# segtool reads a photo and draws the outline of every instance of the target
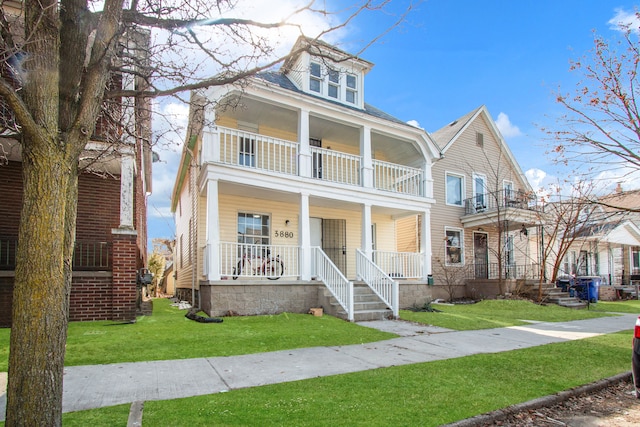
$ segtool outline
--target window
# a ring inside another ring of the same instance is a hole
[[[309,91],[314,92],[326,98],[337,100],[347,103],[354,104],[358,103],[358,80],[356,75],[347,73],[338,69],[332,68],[317,62],[311,62],[309,69]]]
[[[312,150],[312,156],[313,178],[322,179],[322,152],[318,151]],[[309,138],[309,145],[312,147],[316,147],[320,148],[322,145],[321,139],[313,138]]]
[[[483,147],[484,137],[482,133],[478,132],[476,132],[476,145],[479,147]]]
[[[357,83],[356,76],[351,74],[346,74],[346,101],[350,103],[357,103]]]
[[[247,137],[240,137],[239,152],[238,160],[239,165],[244,166],[255,167],[255,140]]]
[[[446,176],[446,203],[449,205],[462,206],[463,200],[463,176],[447,173]]]
[[[631,250],[631,274],[640,274],[640,247],[632,247]]]
[[[446,265],[461,265],[463,262],[463,254],[462,235],[460,230],[454,229],[446,229],[446,237],[445,241],[446,255]]]
[[[270,219],[268,215],[248,213],[238,213],[238,222],[237,227],[238,239],[238,243],[246,244],[267,245],[270,243]]]
[[[485,190],[486,186],[485,184],[486,180],[484,176],[474,174],[474,179],[473,183],[474,183],[473,189],[475,208],[476,211],[481,212],[486,209]]]
[[[321,75],[321,64],[312,62],[310,66],[310,83],[309,90],[320,93],[321,91],[322,78]]]
[[[328,73],[328,79],[329,83],[328,88],[328,96],[334,98],[339,98],[339,84],[340,78],[339,80],[340,75],[338,71],[330,69]]]

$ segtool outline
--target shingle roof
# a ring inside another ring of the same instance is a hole
[[[450,142],[454,139],[454,138],[464,127],[477,113],[482,107],[480,107],[468,113],[431,134],[432,137],[439,146],[443,148]]]
[[[256,77],[269,83],[276,85],[281,88],[295,92],[298,94],[323,102],[331,103],[337,105],[348,108],[355,111],[362,112],[362,110],[358,108],[307,93],[297,88],[289,78],[281,72],[275,71],[270,72],[265,72],[257,74]],[[365,102],[364,104],[364,112],[369,115],[378,118],[400,124],[413,127],[407,123]]]

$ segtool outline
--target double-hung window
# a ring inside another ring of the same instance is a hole
[[[346,74],[346,102],[354,104],[357,102],[357,81],[356,76],[351,74]]]
[[[328,96],[332,98],[339,99],[340,89],[340,72],[329,68],[328,74]]]
[[[321,93],[322,91],[322,81],[321,64],[313,62],[310,65],[310,74],[309,89],[314,92]]]
[[[270,217],[267,215],[252,213],[246,213],[238,212],[237,233],[237,241],[239,244],[239,252],[238,256],[256,257],[265,255],[267,246],[270,244]]]
[[[445,248],[446,256],[445,265],[463,265],[463,249],[462,234],[461,230],[457,229],[446,229]]]
[[[462,206],[463,200],[463,177],[460,175],[448,173],[446,175],[446,205]]]

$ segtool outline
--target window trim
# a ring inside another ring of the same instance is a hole
[[[445,232],[444,247],[445,251],[444,255],[445,261],[445,266],[457,267],[461,267],[465,265],[464,236],[464,229],[456,227],[445,226]],[[448,232],[457,232],[459,235],[459,241],[458,245],[452,247],[458,247],[460,251],[460,261],[457,263],[453,263],[449,262],[448,248],[452,246],[448,245],[449,238],[447,235]]]
[[[445,171],[445,204],[449,206],[462,207],[464,206],[465,194],[465,175],[455,172]],[[449,202],[449,197],[448,178],[449,176],[456,177],[460,178],[460,185],[461,183],[460,192],[460,204],[452,203]]]
[[[479,211],[479,205],[483,210],[487,208],[488,199],[487,186],[487,179],[486,175],[479,173],[474,172],[473,175],[472,188],[474,204],[474,208]],[[478,178],[482,179],[483,190],[482,193],[478,193],[477,184],[477,180]],[[482,198],[478,198],[479,195]]]

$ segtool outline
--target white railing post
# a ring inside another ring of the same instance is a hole
[[[360,249],[356,249],[356,272],[358,277],[365,282],[384,303],[392,310],[394,318],[398,318],[399,314],[399,283],[394,280],[377,265],[367,258],[365,254]]]

